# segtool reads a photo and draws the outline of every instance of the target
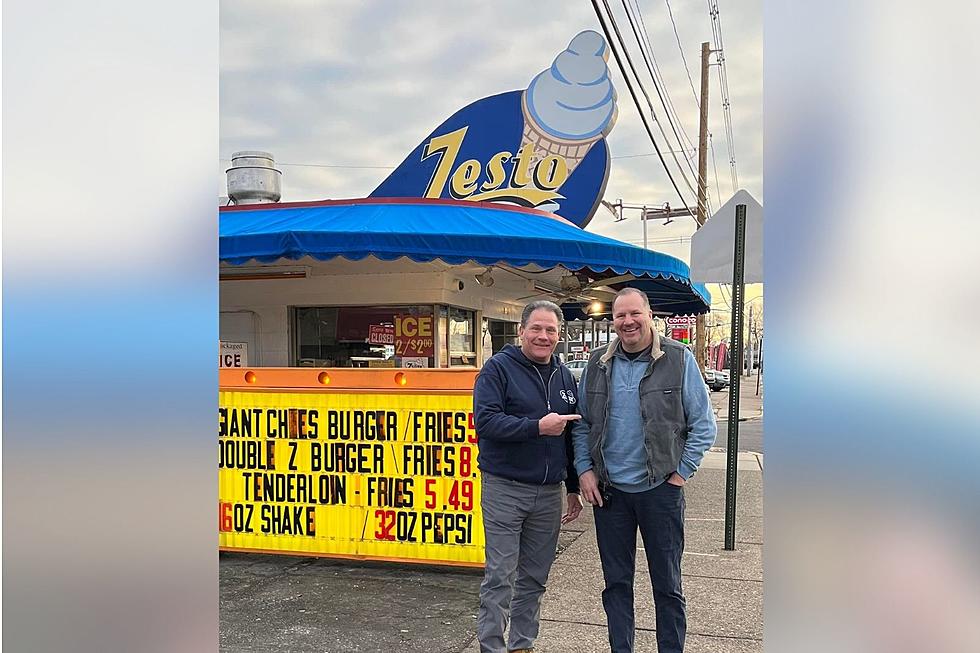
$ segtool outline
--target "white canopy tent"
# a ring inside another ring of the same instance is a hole
[[[735,207],[739,204],[746,204],[746,231],[744,277],[744,283],[763,283],[763,207],[747,190],[739,190],[695,232],[692,238],[690,276],[691,282],[732,284],[735,222]]]

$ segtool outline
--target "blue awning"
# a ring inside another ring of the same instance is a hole
[[[679,287],[668,279],[656,278],[642,278],[628,282],[608,284],[611,289],[618,290],[628,287],[636,288],[644,292],[650,299],[652,308],[659,313],[669,313],[673,315],[694,315],[705,313],[707,310],[694,310],[690,297],[690,290]],[[609,302],[599,302],[599,307],[593,302],[568,302],[561,305],[566,320],[585,320],[604,321],[612,319],[611,306]],[[701,284],[692,284],[696,288],[702,288]],[[710,307],[710,293],[707,300]]]
[[[253,261],[269,263],[284,259],[295,260],[309,256],[321,261],[341,257],[355,261],[371,256],[387,261],[405,257],[417,262],[442,261],[451,265],[472,262],[483,265],[505,264],[518,267],[534,264],[547,269],[560,265],[572,271],[584,268],[600,273],[630,274],[656,282],[648,293],[653,304],[677,314],[705,313],[710,306],[710,295],[702,284],[690,284],[688,266],[678,259],[583,230],[567,222],[540,211],[466,202],[408,199],[404,200],[359,200],[221,207],[219,226],[219,254],[222,262],[238,265]]]

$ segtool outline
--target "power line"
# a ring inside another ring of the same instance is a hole
[[[671,184],[685,207],[688,203],[670,172],[659,146],[654,138],[652,130],[642,109],[640,103],[621,58],[615,47],[608,27],[600,9],[597,0],[591,0],[593,6],[608,43],[626,83],[628,89],[652,144]],[[615,26],[607,0],[602,1],[610,15],[610,21]],[[696,220],[695,215],[689,211],[692,218]]]
[[[721,207],[720,188],[718,179],[717,166],[714,147],[713,144],[713,136],[710,131],[708,135],[709,141],[709,147],[712,157],[713,173],[716,189],[716,194],[719,208]]]
[[[675,36],[675,37],[687,75],[695,102],[699,106],[700,102],[685,55],[678,32],[677,26],[674,18],[669,0],[665,0],[666,5]]]
[[[333,164],[296,163],[295,163],[275,162],[277,166],[298,167],[335,168],[346,169],[374,169],[393,170],[394,166],[359,165]],[[226,158],[221,158],[220,161],[230,163],[232,159]]]
[[[729,297],[726,297],[726,289],[728,284],[719,284],[719,288],[722,299],[727,309],[731,311],[731,301]]]
[[[374,169],[393,170],[395,166],[382,166],[360,165],[321,164],[288,163],[283,162],[276,165],[286,166],[301,167],[336,168],[355,169]]]
[[[327,168],[350,169],[373,169],[394,170],[395,166],[367,165],[337,164],[296,163],[276,162],[276,165],[294,167],[310,167]],[[656,152],[645,153],[611,156],[610,159],[624,159],[657,156]],[[696,150],[686,149],[680,150],[668,150],[667,153],[689,154],[691,152],[696,152]],[[230,163],[231,159],[227,158],[221,158],[220,161]]]
[[[654,239],[648,239],[647,244],[668,244],[672,243],[683,244],[684,242],[691,241],[691,236],[682,236],[680,237]],[[640,244],[644,241],[640,239],[631,239],[622,241],[632,244]]]
[[[626,82],[627,87],[638,111],[641,119],[661,163],[670,182],[681,201],[683,206],[687,206],[687,202],[670,173],[660,149],[657,144],[646,118],[641,109],[638,98],[634,90],[618,53],[612,44],[612,40],[607,26],[600,10],[597,0],[591,0],[593,6],[608,43]],[[689,211],[692,218],[696,220],[694,214]]]
[[[684,66],[695,103],[697,109],[700,110],[700,106],[703,99],[698,96],[684,50],[676,23],[669,0],[665,0],[665,2],[679,52]],[[717,190],[717,171],[715,163],[714,170],[714,177],[716,185],[716,195],[719,208],[721,204],[720,194]],[[714,159],[713,143],[712,146],[712,156]],[[710,195],[707,203],[710,205]],[[707,179],[705,183],[707,186]]]
[[[649,52],[653,65],[653,70],[656,74],[655,77],[660,83],[665,90],[666,100],[669,107],[669,113],[673,114],[674,118],[680,125],[682,133],[687,141],[687,145],[694,154],[689,158],[693,159],[696,155],[697,149],[692,140],[686,132],[669,95],[666,91],[666,85],[660,72],[659,67],[648,32],[645,26],[645,22],[637,0],[633,0],[636,16],[638,17],[647,51]],[[695,96],[696,110],[700,110]]]
[[[622,1],[631,29],[640,47],[641,54],[653,81],[655,90],[664,109],[667,120],[679,146],[683,148],[684,144],[678,132],[674,121],[671,117],[668,105],[664,98],[666,90],[661,91],[662,83],[658,84],[653,68],[643,46],[644,43],[637,30],[637,26],[632,16],[627,0]],[[632,71],[646,99],[651,112],[665,141],[669,141],[669,137],[665,132],[661,122],[657,120],[652,103],[627,52],[626,57]],[[696,191],[693,187],[676,155],[672,153],[672,157],[677,165],[686,185],[691,192],[696,195]],[[607,2],[603,0],[605,6],[610,15],[610,20],[625,52],[626,46]],[[692,174],[696,177],[690,160],[685,157],[685,161]]]
[[[649,153],[625,155],[611,156],[610,159],[619,159],[636,158],[643,157],[656,156],[657,152],[652,152]],[[680,153],[687,154],[687,153],[695,150],[681,149],[683,150],[668,150],[667,153]]]
[[[678,125],[681,132],[695,154],[697,151],[686,132],[674,107],[662,76],[659,70],[648,35],[642,21],[642,13],[636,3],[636,13],[643,28],[641,37],[629,3],[625,0],[622,1],[631,29],[638,43],[643,60],[653,81],[655,90],[662,105],[669,125],[679,145],[683,148],[684,144],[678,131]],[[697,192],[693,187],[676,156],[673,157],[680,170],[686,184],[693,194],[697,197]],[[685,158],[685,163],[694,178],[698,178],[692,163],[693,155]],[[658,126],[665,139],[669,140],[662,127],[658,121]],[[652,105],[644,90],[652,114],[654,113]],[[705,204],[710,204],[710,200],[706,200]]]
[[[725,64],[725,56],[720,15],[717,0],[707,0],[708,9],[712,27],[714,45],[717,52],[717,58],[719,66],[719,82],[721,90],[722,102],[730,160],[733,193],[737,191],[738,185],[737,170],[730,107],[730,99],[728,89],[727,68]]]
[[[686,131],[676,111],[657,63],[650,40],[637,0],[633,0],[643,35],[642,40],[637,34],[636,27],[630,17],[630,12],[626,0],[622,0],[631,25],[640,45],[641,53],[654,81],[655,88],[666,111],[668,120],[680,144],[680,138],[677,134],[677,124],[691,149],[692,156],[686,157],[685,161],[693,177],[700,182],[700,174],[694,171],[693,160],[697,155],[697,150]],[[688,78],[693,90],[693,82],[675,24],[674,31]],[[710,196],[706,196],[704,201],[707,215],[712,213]],[[695,111],[700,114],[700,104],[697,94],[694,93]],[[698,194],[691,186],[685,174],[685,181],[693,193]],[[674,24],[672,12],[669,17]],[[650,59],[645,58],[648,51],[650,55]],[[667,6],[670,13],[669,2]]]

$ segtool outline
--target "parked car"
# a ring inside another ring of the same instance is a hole
[[[581,380],[581,376],[588,363],[588,360],[570,360],[565,363],[566,366],[570,371],[577,383]]]
[[[722,390],[730,384],[729,370],[719,370],[705,369],[705,382],[712,391],[718,391]]]

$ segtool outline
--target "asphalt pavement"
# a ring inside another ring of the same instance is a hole
[[[763,442],[764,420],[760,418],[743,420],[738,423],[738,451],[745,452],[763,453]],[[718,420],[718,432],[714,448],[726,451],[728,450],[728,432],[729,424],[728,420]]]

